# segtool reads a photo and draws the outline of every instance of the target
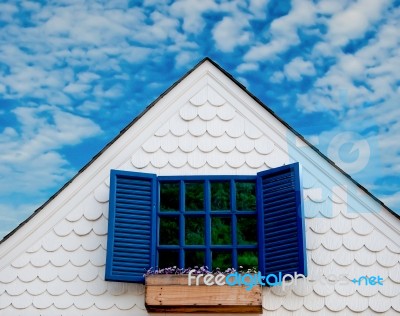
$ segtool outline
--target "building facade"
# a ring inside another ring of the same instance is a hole
[[[255,176],[260,172],[298,163],[301,167],[302,197],[305,230],[307,277],[289,286],[264,287],[262,307],[265,315],[350,314],[399,314],[400,307],[400,222],[397,216],[319,152],[215,63],[206,58],[154,102],[64,187],[0,244],[0,315],[148,315],[144,302],[144,284],[106,280],[106,267],[110,198],[110,170],[153,174],[159,177],[227,176],[232,178],[243,176]],[[372,284],[361,281],[375,276],[382,278],[382,284]],[[240,246],[233,257],[239,258]]]

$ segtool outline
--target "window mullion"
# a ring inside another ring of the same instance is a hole
[[[205,247],[206,245],[205,258],[206,266],[211,267],[211,248],[210,250],[211,242],[211,194],[210,181],[206,180],[204,184],[204,190],[205,190],[204,194],[205,204],[204,202],[205,210]]]
[[[182,179],[180,182],[180,188],[179,193],[180,191],[179,204],[179,214],[180,212],[179,218],[180,216],[179,225],[179,265],[181,268],[185,268],[184,256],[185,236],[185,218],[184,214],[185,202],[185,187],[184,182]]]
[[[237,261],[238,263],[237,244],[237,227],[236,206],[236,192],[235,181],[232,179],[230,182],[230,201],[232,217],[231,223],[232,221],[232,245],[233,247],[232,251],[232,255],[233,267],[238,270]]]

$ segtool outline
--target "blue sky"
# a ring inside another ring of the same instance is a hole
[[[133,1],[106,1],[56,0],[51,2],[7,1],[0,5],[0,238],[9,232],[50,197],[150,103],[205,56],[211,57],[281,117],[396,212],[400,211],[400,33],[400,1],[375,0],[337,1],[200,0],[168,1],[153,0]]]

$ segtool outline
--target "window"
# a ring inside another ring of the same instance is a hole
[[[205,265],[213,269],[218,268],[223,269],[241,266],[245,268],[258,267],[258,261],[256,195],[256,176],[215,176],[201,177],[185,176],[183,177],[158,177],[158,185],[159,191],[157,217],[158,228],[157,241],[157,267],[164,267],[172,266],[189,267]]]
[[[243,267],[257,267],[263,274],[283,272],[283,274],[306,273],[304,227],[301,192],[299,163],[263,171],[253,176],[204,176],[158,177],[153,174],[129,172],[112,170],[110,184],[110,204],[106,272],[106,280],[142,282],[144,271],[150,267],[178,266],[185,267],[204,264],[212,268]]]

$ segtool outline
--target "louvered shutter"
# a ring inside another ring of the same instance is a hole
[[[306,264],[305,232],[300,175],[300,167],[298,163],[268,170],[257,174],[257,194],[259,245],[259,268],[261,273],[265,276],[269,274],[274,274],[278,276],[280,271],[283,275],[288,274],[294,275],[295,272],[306,275],[307,271]]]
[[[106,280],[132,282],[144,282],[143,275],[146,269],[155,266],[156,227],[155,225],[156,209],[156,175],[152,174],[138,173],[112,170],[110,180],[110,197],[108,235],[106,269]]]

